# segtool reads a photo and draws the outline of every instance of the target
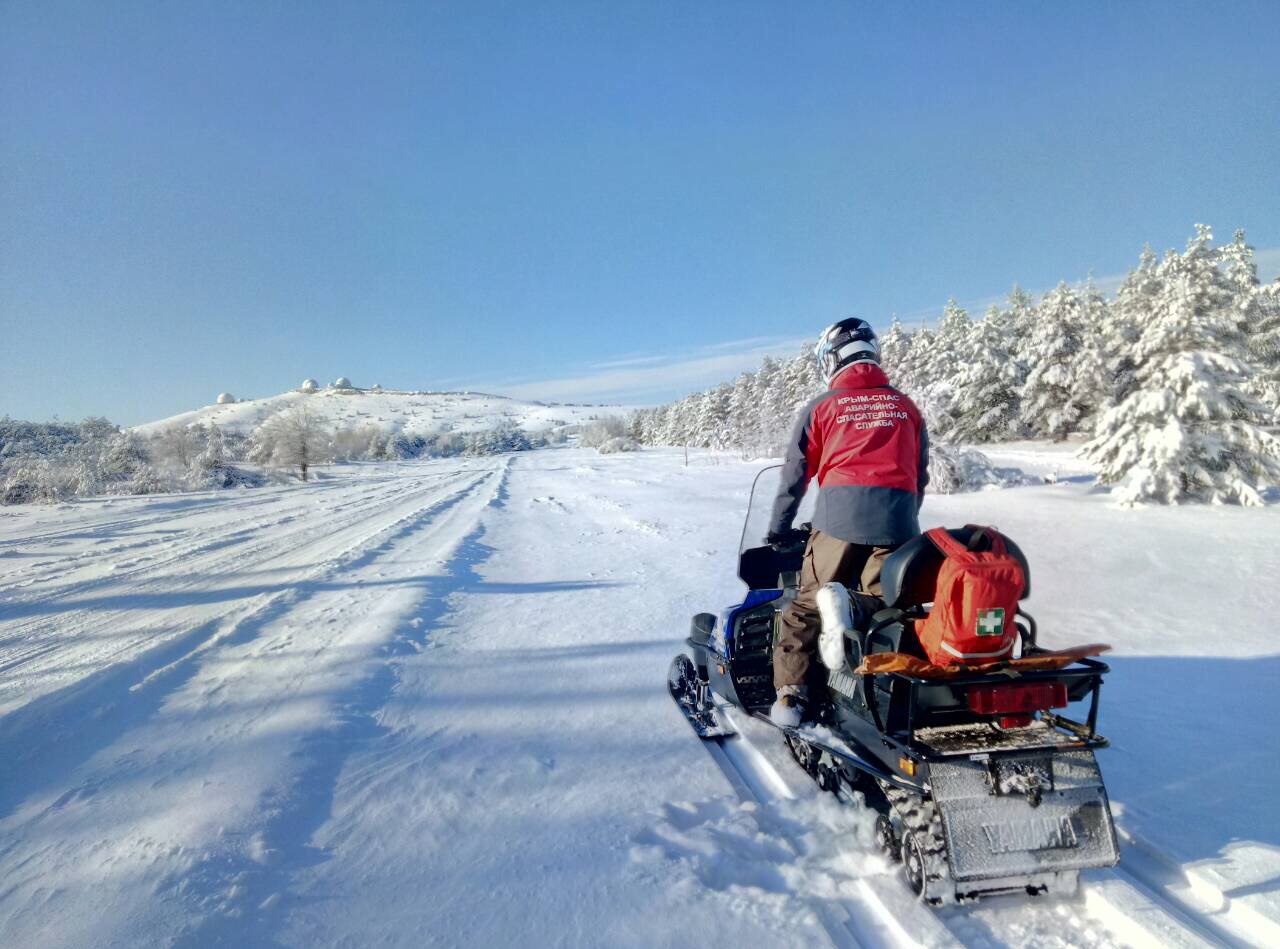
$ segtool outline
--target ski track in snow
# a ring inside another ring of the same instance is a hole
[[[1053,946],[1280,945],[1280,822],[1272,815],[1277,767],[1265,702],[1278,682],[1268,619],[1280,606],[1258,581],[1277,574],[1276,513],[1204,509],[1116,514],[1080,475],[1056,485],[929,499],[925,522],[991,520],[1018,538],[1033,558],[1033,608],[1047,644],[1110,637],[1119,649],[1103,698],[1101,726],[1116,746],[1099,754],[1122,832],[1122,865],[1086,875],[1076,898],[1040,901],[1005,898],[934,912],[914,902],[891,864],[874,850],[871,815],[817,790],[769,727],[738,717],[743,736],[722,746],[698,743],[666,695],[665,670],[694,613],[738,600],[732,562],[754,465],[700,453],[684,468],[679,451],[608,457],[566,448],[504,458],[343,467],[312,485],[0,511],[0,945],[506,945]],[[1256,595],[1236,609],[1236,637],[1207,643],[1199,620],[1247,582]],[[1010,447],[1014,461],[1070,470],[1060,448]],[[1124,541],[1098,542],[1100,533],[1125,516],[1143,528]],[[1235,770],[1234,797],[1207,783],[1218,761]],[[1206,567],[1205,548],[1230,550],[1230,569]],[[1201,711],[1184,683],[1223,693]]]
[[[1002,897],[931,911],[908,896],[895,867],[877,853],[866,854],[862,874],[842,889],[842,897],[819,913],[832,943],[837,946],[1092,946],[1137,945],[1182,946],[1249,945],[1249,937],[1240,938],[1230,929],[1189,909],[1183,901],[1132,875],[1127,869],[1088,872],[1076,897],[1028,901],[1019,897]],[[827,798],[791,760],[774,730],[727,709],[723,712],[739,734],[722,742],[708,742],[705,746],[741,798],[755,806],[774,807],[787,801]],[[869,815],[860,817],[857,839],[864,850],[872,850],[873,829]]]

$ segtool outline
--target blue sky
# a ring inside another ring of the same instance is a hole
[[[478,388],[560,400],[660,401],[725,378],[845,315],[923,317],[952,297],[977,304],[1009,289],[1124,273],[1148,241],[1158,250],[1184,244],[1197,220],[1213,224],[1220,239],[1244,226],[1270,277],[1280,271],[1279,3],[864,4],[842,3],[72,3],[0,1],[0,310],[5,374],[0,413],[36,419],[100,414],[131,424],[208,403],[222,389],[244,396],[275,394],[309,376],[409,388]]]

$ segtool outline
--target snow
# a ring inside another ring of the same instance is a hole
[[[929,448],[928,470],[929,474],[928,490],[937,494],[951,494],[1021,484],[1029,480],[1027,475],[1015,467],[996,467],[985,453],[974,448],[958,448],[940,443],[933,443]]]
[[[640,444],[631,438],[626,436],[612,438],[607,440],[597,447],[598,452],[602,454],[610,454],[632,452],[640,450]]]
[[[1097,489],[1070,445],[984,445],[993,461],[1057,481],[927,499],[922,526],[994,522],[1031,558],[1032,609],[1048,647],[1102,640],[1114,645],[1099,724],[1114,746],[1098,754],[1125,845],[1118,870],[1087,874],[1078,897],[1038,902],[1012,898],[934,913],[911,902],[893,867],[873,851],[870,815],[816,792],[766,725],[738,721],[746,741],[720,760],[699,744],[665,692],[665,671],[696,611],[717,611],[740,596],[732,559],[755,465],[700,451],[650,450],[617,455],[562,448],[501,457],[339,466],[312,484],[9,508],[0,513],[0,834],[0,943],[6,945],[730,945],[969,945],[1276,944],[1280,928],[1280,843],[1273,703],[1280,677],[1273,618],[1280,612],[1280,508],[1199,507],[1122,509]],[[410,397],[326,392],[300,397],[315,402]]]
[[[148,435],[178,426],[215,423],[227,434],[247,435],[266,419],[303,401],[319,423],[333,429],[374,425],[392,434],[429,436],[452,432],[461,434],[488,431],[509,420],[526,431],[544,431],[611,415],[622,415],[629,411],[628,407],[610,406],[546,404],[470,392],[424,392],[388,389],[361,389],[336,386],[318,390],[310,378],[300,388],[270,397],[210,406],[134,427],[134,431]]]

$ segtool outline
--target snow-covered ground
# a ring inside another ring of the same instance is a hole
[[[1058,483],[928,499],[925,525],[991,521],[1016,538],[1032,560],[1033,609],[1047,645],[1102,640],[1115,644],[1100,720],[1114,747],[1099,754],[1125,843],[1121,867],[1088,875],[1077,898],[1049,901],[1007,899],[935,913],[911,902],[894,869],[873,851],[868,816],[816,792],[766,727],[719,760],[698,743],[666,695],[665,670],[696,610],[717,610],[738,598],[733,559],[750,480],[759,464],[660,450],[616,457],[563,448],[495,458],[342,467],[312,485],[4,509],[0,529],[0,945],[142,945],[1127,945],[1280,944],[1280,757],[1274,736],[1280,663],[1273,623],[1280,612],[1280,508],[1116,509],[1065,449],[1019,444],[991,452],[995,462],[1058,475]]]
[[[144,436],[182,425],[214,423],[228,433],[247,435],[268,417],[296,405],[306,405],[318,420],[334,429],[373,425],[388,432],[425,436],[486,431],[505,421],[527,431],[543,431],[629,410],[621,407],[539,403],[471,392],[423,392],[383,389],[323,388],[313,392],[290,390],[275,396],[207,406],[133,428]]]

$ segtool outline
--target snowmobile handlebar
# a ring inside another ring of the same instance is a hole
[[[798,527],[794,527],[784,531],[772,533],[766,538],[767,544],[779,553],[791,553],[807,545],[812,529],[811,524],[805,523]]]

